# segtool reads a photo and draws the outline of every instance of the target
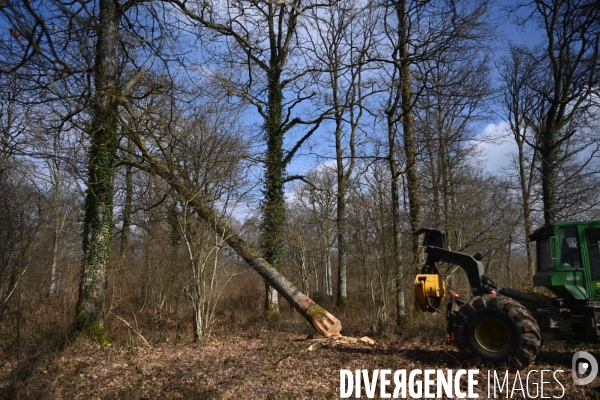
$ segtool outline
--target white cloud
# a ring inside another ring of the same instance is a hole
[[[481,150],[483,163],[485,171],[491,173],[501,173],[509,167],[513,156],[516,152],[517,148],[509,128],[509,124],[503,121],[498,123],[490,123],[484,128],[479,136],[480,141],[478,144],[479,149]]]

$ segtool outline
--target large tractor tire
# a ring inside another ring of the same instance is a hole
[[[477,363],[483,363],[489,367],[507,367],[511,369],[521,369],[533,362],[539,351],[541,339],[539,328],[536,321],[527,309],[515,300],[507,297],[496,295],[485,295],[475,297],[461,307],[454,324],[455,344],[461,352]]]

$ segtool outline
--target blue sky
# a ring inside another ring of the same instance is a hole
[[[487,173],[502,173],[509,165],[513,155],[516,151],[516,146],[509,130],[508,124],[501,118],[502,112],[501,108],[498,104],[496,113],[501,114],[495,118],[491,118],[488,122],[481,125],[480,133],[481,137],[486,138],[492,135],[499,138],[492,143],[487,141],[478,144],[484,155],[484,167]],[[509,16],[503,7],[517,2],[513,1],[497,0],[492,9],[492,14],[498,25],[498,32],[499,34],[497,46],[494,56],[498,60],[505,54],[510,42],[517,44],[528,45],[534,45],[543,41],[543,32],[537,28],[535,23],[530,21],[522,26],[515,24],[513,17]],[[494,78],[497,84],[499,78]]]
[[[478,123],[474,128],[483,140],[477,144],[481,152],[482,165],[487,173],[503,173],[509,166],[516,148],[507,124],[502,118],[502,112],[500,104],[490,104],[496,115],[491,115],[484,121]],[[535,22],[529,22],[521,26],[515,25],[514,16],[509,15],[504,7],[517,2],[498,0],[493,5],[491,19],[498,24],[498,35],[496,39],[494,57],[497,61],[505,54],[509,43],[532,45],[540,43],[543,37],[543,32],[537,28]],[[327,163],[325,159],[317,160],[313,157],[298,156],[291,164],[289,170],[290,174],[297,174],[308,169],[316,168],[320,163]],[[327,147],[325,151],[321,148],[319,152],[328,154],[333,157],[333,144],[331,138],[320,128],[320,132],[316,132],[314,140]],[[499,85],[499,76],[494,78],[494,85]],[[497,137],[493,142],[488,141],[491,136]],[[305,147],[304,152],[308,151]]]
[[[507,167],[515,148],[510,137],[510,133],[506,131],[507,125],[501,120],[501,110],[497,106],[499,115],[479,124],[477,129],[483,137],[495,133],[505,138],[495,143],[483,142],[479,143],[483,156],[484,167],[486,171],[493,173],[501,171]],[[503,55],[509,41],[521,44],[533,44],[540,41],[542,33],[533,23],[529,23],[522,27],[516,26],[512,20],[503,9],[504,6],[515,3],[515,1],[509,1],[497,0],[494,4],[492,11],[492,17],[499,25],[500,36],[497,43],[497,49],[494,57],[498,59]],[[311,156],[298,156],[290,166],[290,174],[306,172],[307,169],[315,168],[319,164],[327,161],[323,159],[318,160]],[[327,153],[332,155],[333,144],[322,128],[321,132],[317,132],[314,139],[317,147],[326,143],[326,150],[320,149],[319,153]],[[0,27],[6,29],[4,20],[0,17]],[[300,151],[305,154],[311,151],[306,146]]]

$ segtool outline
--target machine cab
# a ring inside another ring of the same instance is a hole
[[[537,261],[537,270],[533,278],[534,285],[546,287],[558,296],[563,298],[570,297],[581,300],[600,300],[600,221],[593,222],[573,222],[557,223],[552,226],[538,229],[530,237],[536,243]]]

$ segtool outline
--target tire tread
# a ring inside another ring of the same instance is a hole
[[[485,295],[475,297],[461,307],[457,314],[457,320],[454,326],[455,336],[455,344],[463,355],[477,363],[482,363],[489,367],[507,367],[513,369],[524,368],[533,362],[539,351],[541,337],[538,324],[526,307],[515,300],[504,296],[496,295]],[[499,360],[484,359],[473,347],[478,345],[469,340],[470,334],[467,330],[472,321],[485,315],[490,312],[495,313],[499,312],[505,315],[514,322],[521,338],[516,339],[515,347],[508,349],[506,355]]]

